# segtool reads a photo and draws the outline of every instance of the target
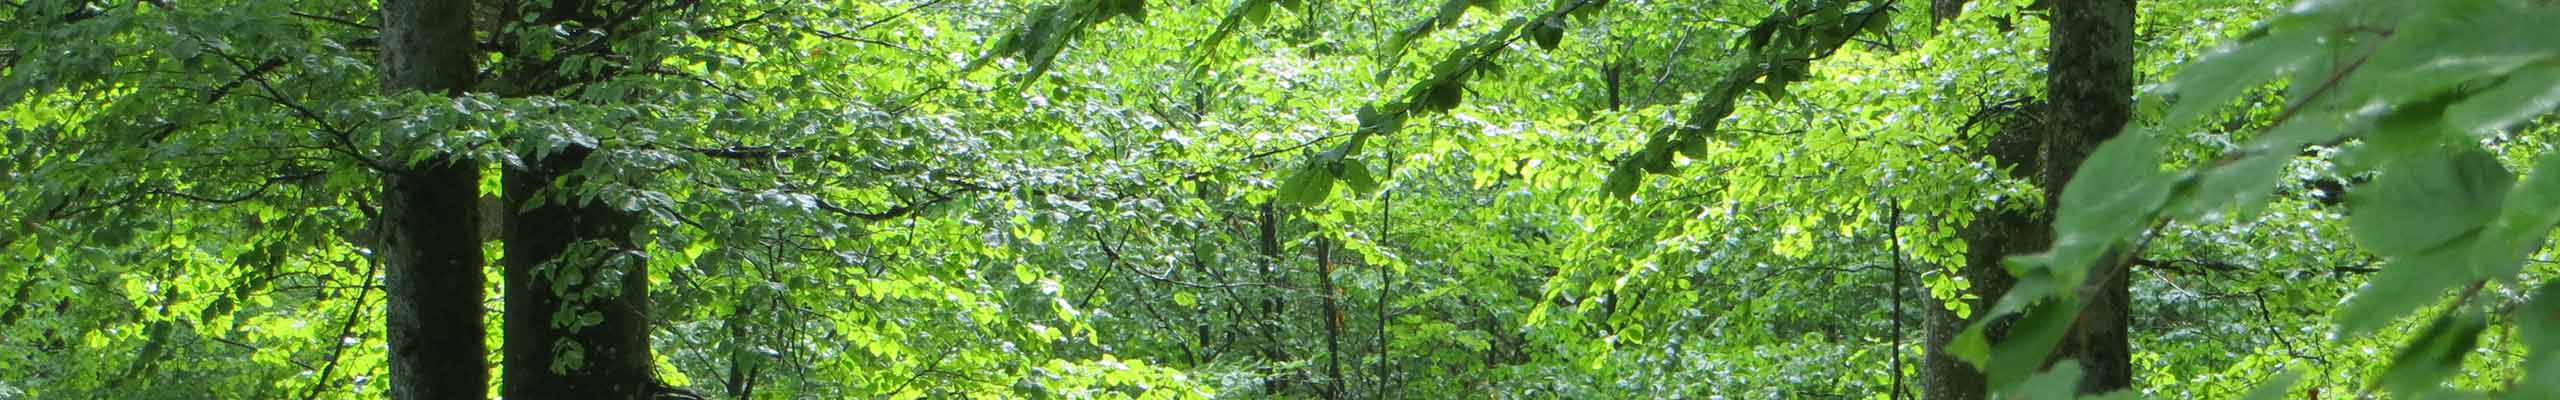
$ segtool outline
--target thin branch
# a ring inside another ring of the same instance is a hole
[[[990,190],[990,188],[962,183],[962,187],[950,192],[934,193],[927,199],[896,206],[886,210],[875,212],[865,212],[848,209],[824,199],[817,199],[816,206],[822,210],[875,222],[904,217],[926,208],[952,200],[958,195],[974,192]]]
[[[342,323],[341,329],[336,339],[337,345],[332,350],[328,361],[318,375],[305,400],[316,399],[328,385],[335,368],[339,365],[344,352],[350,344],[346,337],[352,334],[352,330],[364,312],[366,299],[371,292],[368,287],[359,287],[357,296]],[[367,257],[367,270],[360,278],[369,281],[382,265],[376,260]]]
[[[852,29],[853,33],[865,30],[884,23],[900,19],[918,10],[941,3],[944,0],[929,0],[910,7],[891,15],[865,23]]]
[[[292,11],[288,14],[298,17],[326,22],[338,25],[370,31],[379,31],[378,27],[339,17],[296,11]]]

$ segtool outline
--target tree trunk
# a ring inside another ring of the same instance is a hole
[[[657,392],[650,336],[647,256],[632,237],[641,219],[604,202],[578,202],[596,183],[575,175],[599,149],[572,145],[554,154],[526,157],[526,165],[508,167],[502,180],[509,219],[504,229],[506,310],[502,393],[509,399],[648,399]],[[502,50],[512,62],[499,67],[501,79],[491,86],[503,96],[568,95],[559,92],[580,83],[609,79],[610,73],[559,70],[559,60],[575,56],[607,57],[612,49],[572,46],[544,50],[518,47],[520,42],[501,37]],[[600,29],[610,38],[626,37],[627,33],[615,29],[642,15],[608,13],[585,0],[535,1],[531,8],[511,1],[498,13],[510,22],[522,21],[521,30],[539,31],[564,23]],[[730,387],[744,393],[751,386]]]
[[[1961,233],[1966,243],[1966,257],[1957,272],[1970,284],[1967,294],[1974,299],[1969,305],[1976,318],[1993,307],[2015,282],[2000,263],[2008,256],[2042,251],[2049,245],[2047,224],[2039,219],[2040,212],[2020,209],[2004,204],[1993,204],[1977,214]],[[1986,377],[1978,370],[1946,353],[1944,348],[1971,322],[1938,305],[1925,307],[1930,310],[1922,378],[1926,398],[1933,400],[1975,400],[1987,398]],[[2008,116],[1991,137],[1983,150],[2010,179],[2038,179],[2041,175],[2044,120],[2048,113],[2042,104],[2026,100],[2017,100],[2002,106]],[[1989,325],[1985,337],[1994,343],[2005,338],[2005,321]]]
[[[2059,206],[2063,186],[2098,144],[2117,135],[2129,121],[2133,87],[2133,26],[2135,11],[2133,0],[2059,0],[2055,5],[2050,40],[2052,47],[2047,91],[2054,116],[2046,147],[2048,167],[2042,183],[2049,204]],[[2128,334],[2130,307],[2128,266],[2121,263],[2097,265],[2090,276],[2107,279],[2089,283],[2100,287],[2087,301],[2081,325],[2065,340],[2059,354],[2079,361],[2087,372],[2078,388],[2084,393],[2099,393],[2130,388],[2132,380]]]
[[[1335,299],[1339,294],[1331,277],[1334,267],[1331,261],[1330,244],[1326,238],[1319,236],[1315,239],[1315,255],[1318,266],[1316,270],[1319,275],[1323,320],[1326,331],[1326,344],[1329,380],[1326,384],[1327,399],[1340,399],[1344,397],[1344,387],[1341,369],[1339,344],[1342,331],[1343,314],[1339,312]]]
[[[1256,324],[1263,326],[1262,333],[1266,340],[1264,354],[1265,359],[1274,364],[1285,364],[1293,360],[1286,350],[1285,304],[1282,291],[1275,289],[1264,292],[1267,296],[1263,301],[1264,316]],[[1274,288],[1287,287],[1285,276],[1278,274],[1274,266],[1282,255],[1278,237],[1278,221],[1276,207],[1267,201],[1259,206],[1258,221],[1258,240],[1261,250],[1260,268],[1263,279]],[[1287,388],[1288,380],[1282,377],[1280,371],[1275,370],[1265,377],[1263,383],[1266,395],[1276,397]]]
[[[1942,23],[1958,18],[1961,14],[1968,0],[1932,0],[1930,8],[1932,20],[1933,22]]]
[[[1964,327],[1965,321],[1952,311],[1934,300],[1921,305],[1925,319],[1924,328],[1925,344],[1920,376],[1924,400],[1976,400],[1984,398],[1984,378],[1980,373],[1943,350]]]
[[[487,351],[481,309],[484,261],[479,244],[478,202],[479,168],[472,160],[448,156],[436,156],[386,174],[376,249],[386,267],[388,360],[391,398],[400,400],[485,399],[488,391]],[[382,0],[381,69],[384,92],[397,93],[412,90],[456,94],[471,86],[477,70],[473,59],[472,2],[465,0]],[[396,159],[408,149],[387,149]]]
[[[647,258],[631,237],[638,218],[602,202],[578,202],[576,194],[588,188],[586,178],[566,176],[577,170],[596,149],[573,146],[519,168],[509,168],[504,175],[505,205],[515,211],[505,228],[505,349],[502,387],[506,399],[647,399],[655,389],[648,327]]]

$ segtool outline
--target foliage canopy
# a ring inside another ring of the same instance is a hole
[[[0,398],[375,398],[391,396],[384,229],[385,180],[444,159],[488,177],[454,189],[476,195],[482,258],[505,261],[525,224],[574,224],[547,260],[485,269],[488,369],[507,364],[510,286],[524,266],[560,301],[534,318],[573,333],[611,324],[618,291],[634,285],[647,354],[591,353],[577,336],[536,357],[560,375],[620,356],[640,357],[656,396],[711,398],[1911,398],[1959,371],[1999,398],[2264,398],[2335,397],[2560,399],[2560,264],[2546,244],[2560,219],[2560,124],[2560,4],[2542,0],[2151,1],[2134,5],[2132,123],[2046,187],[2051,121],[2082,117],[2047,111],[2054,17],[2096,0],[1495,1],[1117,0],[906,0],[835,2],[548,0],[469,1],[476,85],[452,94],[384,91],[385,15],[376,1],[0,0],[0,392]],[[2091,319],[2099,285],[2131,284],[2131,388],[2082,394],[2086,357],[2059,352]],[[2019,225],[2051,246],[1984,246]],[[527,219],[546,207],[587,213],[559,220]]]

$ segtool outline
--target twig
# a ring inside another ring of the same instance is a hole
[[[330,378],[338,364],[345,349],[349,346],[347,338],[364,310],[367,297],[371,292],[368,286],[360,286],[355,300],[343,323],[340,332],[336,337],[337,345],[332,350],[328,361],[321,370],[305,399],[316,399],[328,385]],[[367,257],[367,271],[359,278],[370,280],[380,266],[379,261]]]

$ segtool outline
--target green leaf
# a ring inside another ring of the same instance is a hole
[[[2064,189],[2054,225],[2055,240],[2050,252],[2050,266],[2063,286],[2076,286],[2088,270],[2108,248],[2141,232],[2166,203],[2173,188],[2181,179],[2160,170],[2158,138],[2146,131],[2131,131],[2100,145],[2075,173]]]
[[[2353,338],[2372,332],[2403,316],[2428,304],[2451,288],[2469,280],[2470,275],[2458,262],[2462,253],[2446,247],[2418,255],[2397,257],[2387,261],[2343,307],[2338,313],[2337,336],[2341,338]]]
[[[1422,106],[1422,110],[1437,112],[1445,112],[1454,108],[1462,103],[1465,93],[1463,84],[1454,80],[1450,80],[1431,86],[1418,104]]]
[[[1874,20],[1867,23],[1862,27],[1868,34],[1879,37],[1888,37],[1895,15],[1889,2],[1873,3],[1869,12]]]
[[[1639,152],[1622,159],[1610,172],[1603,184],[1605,191],[1613,197],[1623,200],[1630,199],[1642,182],[1644,175],[1640,160],[1646,158],[1643,153]]]
[[[2560,379],[2549,379],[2560,376],[2560,277],[2542,282],[2530,301],[2515,313],[2518,337],[2522,339],[2528,352],[2520,367],[2523,376],[2532,378],[2518,380],[2511,398],[2545,400],[2560,399]]]
[[[2345,133],[2334,115],[2299,118],[2276,128],[2268,134],[2235,151],[2241,158],[2205,169],[2193,191],[2181,197],[2170,215],[2176,219],[2194,221],[2206,219],[2217,211],[2236,208],[2253,209],[2262,204],[2285,173],[2285,168],[2304,146],[2332,139]],[[2239,213],[2228,218],[2235,220],[2248,219],[2248,213]]]
[[[1244,4],[1242,11],[1245,20],[1255,23],[1261,23],[1267,21],[1271,10],[1271,3],[1267,1],[1253,1]]]
[[[2052,352],[2070,331],[2080,312],[2079,300],[2072,296],[2065,295],[2058,298],[2039,302],[2028,307],[2025,313],[2008,327],[2007,335],[2001,342],[1991,344],[1990,362],[1985,369],[1985,375],[1992,388],[2009,387],[2018,383],[2051,356]]]
[[[1992,356],[1994,352],[1988,339],[1987,332],[1991,324],[2008,315],[2025,311],[2030,306],[2057,293],[2049,274],[2042,272],[2042,267],[2021,267],[2012,265],[2011,270],[2032,270],[2030,278],[2021,279],[1988,310],[1978,309],[1974,310],[1973,322],[1948,346],[1951,354],[1981,370],[1990,370],[1994,364]],[[2043,258],[2034,256],[2020,256],[2005,260],[2012,264],[2025,264],[2038,262]]]
[[[1680,154],[1689,158],[1703,160],[1707,158],[1711,152],[1708,139],[1702,135],[1694,135],[1677,139],[1676,147],[1680,149]],[[1665,131],[1669,131],[1672,129],[1666,126]]]
[[[2162,122],[2162,126],[2184,126],[2227,104],[2240,94],[2260,86],[2286,73],[2310,63],[2320,53],[2319,30],[2297,29],[2285,32],[2279,32],[2216,51],[2181,69],[2174,78],[2157,89],[2175,95],[2176,99],[2167,119]]]
[[[2297,368],[2292,368],[2274,378],[2262,383],[2243,396],[2243,400],[2282,400],[2292,387],[2296,385],[2304,375],[2303,371]]]
[[[1469,0],[1445,0],[1439,8],[1436,20],[1441,24],[1448,26],[1454,26],[1460,21],[1469,5]]]
[[[1531,28],[1532,38],[1539,47],[1545,50],[1554,50],[1558,48],[1565,29],[1560,18],[1551,17],[1543,19],[1536,25]]]
[[[1340,164],[1338,173],[1341,181],[1356,193],[1363,194],[1375,193],[1380,187],[1380,183],[1372,177],[1366,164],[1358,161],[1347,161]]]
[[[2255,205],[2265,199],[2285,171],[2283,167],[2294,157],[2291,153],[2281,154],[2254,154],[2235,161],[2210,168],[2200,177],[2197,189],[2182,198],[2180,204],[2171,215],[2178,220],[2202,220],[2209,217],[2212,213],[2234,205],[2243,206]]]
[[[2396,354],[2379,381],[2380,385],[2401,398],[2425,398],[2424,394],[2435,391],[2444,378],[2462,370],[2462,360],[2476,346],[2479,335],[2486,328],[2487,320],[2483,313],[2464,307],[2460,310],[2441,315],[2411,339],[2408,345]]]
[[[2498,214],[2473,244],[2475,276],[2487,278],[2510,279],[2519,271],[2528,256],[2541,248],[2551,230],[2560,223],[2560,151],[2545,154],[2537,160],[2535,169],[2509,192]]]
[[[1404,121],[1403,115],[1399,113],[1391,115],[1383,114],[1374,106],[1365,105],[1355,113],[1359,124],[1358,130],[1370,134],[1385,134],[1399,131]]]
[[[1275,200],[1284,205],[1305,205],[1320,202],[1331,192],[1335,178],[1321,169],[1311,167],[1302,169],[1290,178],[1283,182],[1275,194]]]
[[[2536,117],[2545,115],[2556,106],[2560,106],[2560,66],[2547,65],[2519,71],[2496,86],[2455,103],[2445,110],[2443,120],[2449,130],[2477,135],[2487,135]]]
[[[2408,255],[2439,246],[2480,228],[2499,212],[2499,207],[2514,178],[2491,154],[2476,147],[2449,151],[2432,151],[2415,154],[2411,158],[2387,165],[2381,175],[2370,184],[2357,187],[2349,193],[2350,225],[2359,243],[2374,252],[2385,256]]]
[[[2076,360],[2063,360],[2058,362],[2048,371],[2036,374],[2019,385],[2014,398],[2025,399],[2075,399],[2076,387],[2084,372]],[[1991,387],[2004,388],[2011,386],[1995,384]]]
[[[2560,18],[2560,13],[2545,8],[2523,9],[2507,2],[2481,0],[2443,0],[2424,2],[2418,13],[2405,19],[2386,41],[2376,48],[2355,75],[2345,81],[2345,86],[2372,90],[2347,104],[2383,103],[2396,104],[2416,101],[2455,91],[2476,79],[2501,75],[2560,56],[2560,43],[2549,39],[2560,36],[2560,24],[2549,23]]]
[[[2356,147],[2347,163],[2352,167],[2368,167],[2388,164],[2434,151],[2446,143],[2447,131],[2442,123],[2445,110],[2451,103],[2455,96],[2440,96],[2423,101],[2400,105],[2389,110],[2387,114],[2375,121],[2371,132],[2365,135],[2363,145]]]

